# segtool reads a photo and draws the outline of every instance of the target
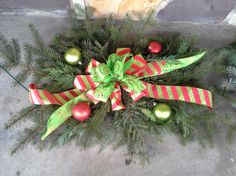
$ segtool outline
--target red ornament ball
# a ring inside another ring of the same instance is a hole
[[[153,41],[149,43],[148,46],[148,51],[153,54],[157,54],[161,52],[162,50],[162,45],[159,43],[155,41]]]
[[[73,116],[76,119],[80,121],[86,121],[88,119],[91,114],[91,110],[90,106],[88,102],[80,102],[78,103],[74,106],[72,110]]]

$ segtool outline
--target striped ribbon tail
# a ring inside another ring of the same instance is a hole
[[[78,89],[83,92],[84,91],[92,89],[94,89],[100,84],[95,82],[92,79],[91,75],[77,75],[74,81],[74,86]]]
[[[117,111],[118,110],[124,109],[126,107],[122,104],[121,95],[121,90],[119,86],[118,88],[116,88],[113,92],[110,97],[111,101],[111,107],[113,111]]]
[[[37,88],[36,84],[30,84],[29,88],[29,98],[31,103],[37,105],[50,105],[48,104],[62,105],[74,98],[78,96],[78,95],[82,93],[81,91],[77,89],[73,89],[68,91],[63,92],[54,94],[49,93],[48,91],[44,90],[37,89]]]
[[[212,95],[211,92],[203,89],[193,87],[181,86],[173,86],[157,85],[146,83],[145,82],[146,88],[144,91],[146,97],[150,97],[158,99],[173,100],[179,101],[183,101],[189,103],[194,103],[199,105],[203,105],[208,107],[211,108],[213,107],[212,99]],[[132,98],[136,101],[141,98],[143,97],[143,96],[135,95],[133,93]]]

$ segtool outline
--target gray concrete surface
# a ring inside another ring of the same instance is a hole
[[[69,0],[33,0],[0,0],[0,8],[3,9],[23,9],[31,9],[48,10],[60,10],[65,9],[70,5]]]
[[[26,126],[32,125],[30,123],[26,123],[11,131],[7,131],[3,129],[3,124],[14,114],[19,110],[29,104],[27,92],[23,89],[19,87],[11,87],[12,81],[9,76],[1,73],[0,78],[0,172],[0,176],[74,176],[131,176],[191,176],[232,176],[236,175],[236,167],[235,163],[236,157],[236,143],[229,145],[225,140],[223,131],[220,127],[217,131],[215,145],[213,148],[203,148],[196,142],[192,142],[185,146],[182,146],[174,135],[165,136],[163,143],[149,142],[148,147],[151,157],[150,164],[143,168],[135,162],[126,167],[124,160],[126,153],[125,147],[119,149],[114,151],[109,147],[100,154],[97,154],[99,147],[97,146],[81,152],[73,143],[48,151],[39,152],[31,145],[26,146],[24,150],[13,156],[9,154],[11,146],[15,143],[20,134]],[[151,31],[156,30],[162,32],[180,32],[184,35],[189,36],[194,36],[199,39],[195,43],[203,48],[215,48],[226,45],[236,40],[236,27],[225,25],[205,25],[182,23],[160,23],[159,26],[154,26]],[[47,42],[55,33],[66,30],[69,26],[67,18],[26,17],[20,16],[0,16],[0,32],[4,33],[8,38],[14,37],[20,40],[22,45],[25,42],[32,42],[33,40],[29,32],[28,23],[34,23]]]
[[[234,0],[173,0],[175,1],[171,2],[157,15],[159,19],[160,19],[164,21],[179,21],[200,22],[204,22],[202,23],[211,22],[220,22],[226,18],[226,17],[232,10],[236,5],[236,1]]]

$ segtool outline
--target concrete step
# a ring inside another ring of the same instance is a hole
[[[49,11],[56,10],[62,10],[67,8],[70,4],[69,0],[33,0],[0,0],[0,8],[5,9],[33,9]]]

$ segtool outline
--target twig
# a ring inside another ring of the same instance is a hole
[[[0,67],[12,78],[22,87],[27,91],[29,92],[29,90],[19,81],[9,72],[0,64]]]
[[[22,141],[14,148],[13,149],[11,152],[11,155],[15,154],[26,142],[26,141],[32,137],[39,129],[41,127],[38,127],[36,128],[27,136],[22,140],[24,141]]]
[[[21,117],[13,119],[12,121],[4,126],[4,129],[8,129],[9,128],[14,124],[20,120],[24,118],[26,118],[27,115],[34,112],[36,110],[37,110],[38,107],[36,105],[35,108],[22,115],[19,116]]]

